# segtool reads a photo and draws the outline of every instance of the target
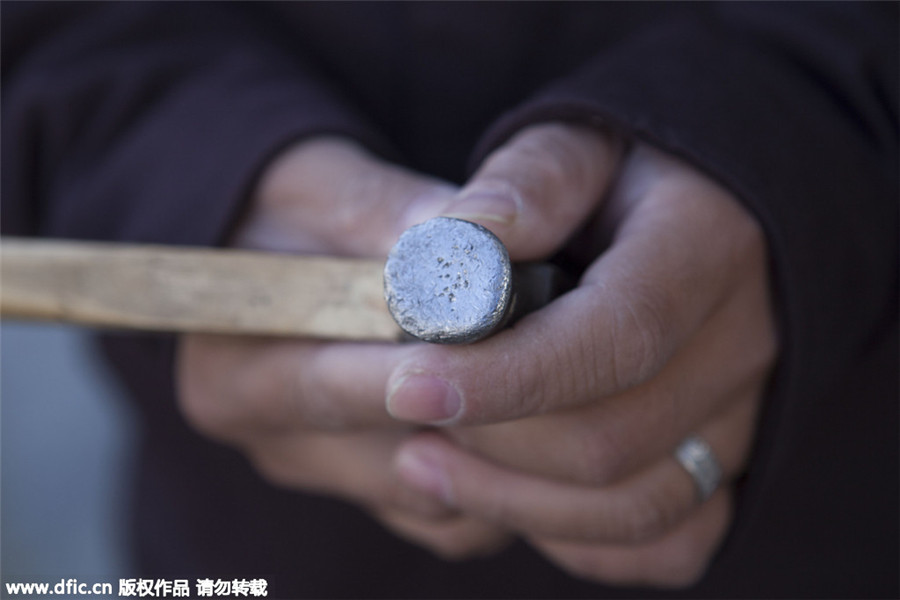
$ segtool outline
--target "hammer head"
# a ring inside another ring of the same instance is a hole
[[[487,229],[471,222],[445,217],[437,217],[409,229],[403,233],[389,254],[384,271],[384,285],[385,297],[391,314],[404,331],[424,341],[442,343],[463,343],[476,341],[490,334],[503,324],[509,312],[513,297],[512,272],[509,256],[501,241]]]

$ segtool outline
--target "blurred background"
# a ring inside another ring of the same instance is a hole
[[[111,582],[117,588],[119,578],[135,576],[125,550],[129,533],[127,507],[135,430],[134,417],[116,386],[92,351],[88,331],[61,325],[0,322],[0,582],[56,582],[73,577],[84,583]],[[0,586],[0,596],[6,597],[5,586]]]

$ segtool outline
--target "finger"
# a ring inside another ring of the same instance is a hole
[[[561,245],[595,208],[602,198],[619,166],[624,144],[610,133],[596,128],[554,123],[533,126],[525,129],[487,157],[479,169],[461,191],[441,212],[445,215],[476,222],[492,230],[506,245],[513,260],[531,260],[548,256]]]
[[[756,223],[726,192],[704,178],[679,174],[671,186],[654,187],[631,212],[612,247],[586,273],[581,286],[501,333],[481,343],[461,348],[427,347],[399,367],[391,376],[388,410],[397,419],[438,424],[478,424],[498,422],[586,404],[633,387],[654,376],[732,294],[744,292],[742,281],[753,287],[747,318],[755,328],[770,329],[764,240]]]
[[[511,539],[510,534],[490,525],[472,518],[459,516],[455,518],[439,521],[420,517],[397,509],[382,509],[375,511],[376,517],[397,534],[411,542],[427,548],[445,560],[460,560],[486,556],[499,552]]]
[[[178,377],[180,405],[187,419],[200,430],[219,439],[234,440],[263,431],[292,431],[298,429],[342,431],[375,427],[401,429],[407,428],[389,417],[383,408],[387,378],[399,360],[415,350],[414,345],[359,344],[341,344],[277,339],[204,335],[191,335],[182,337],[178,355]]]
[[[741,302],[718,314],[650,381],[624,392],[583,407],[488,426],[447,429],[447,434],[470,451],[505,466],[563,481],[597,485],[605,485],[658,460],[704,423],[711,423],[727,432],[724,438],[729,447],[746,454],[752,441],[756,413],[774,357],[774,333],[763,328],[743,324],[739,318],[745,308]]]
[[[324,137],[300,142],[277,157],[261,177],[254,202],[237,237],[237,245],[275,251],[380,257],[385,255],[412,218],[427,218],[435,215],[456,192],[456,188],[447,182],[419,174],[400,166],[379,159],[351,140],[337,137]]]
[[[531,543],[551,560],[575,576],[607,584],[620,586],[687,587],[699,581],[705,572],[727,532],[733,508],[733,501],[729,490],[720,490],[703,506],[667,535],[654,541],[636,545],[618,545],[584,544],[541,538],[530,539]]]
[[[652,399],[636,407],[630,404],[630,397],[617,398],[607,404],[585,410],[566,412],[510,423],[460,430],[448,430],[445,434],[470,452],[503,467],[561,482],[595,486],[606,486],[621,480],[664,458],[685,438],[701,429],[718,441],[719,451],[727,456],[728,464],[745,465],[753,443],[760,396],[755,390],[731,402],[703,427],[665,420],[673,411],[668,398]]]
[[[455,517],[456,512],[432,497],[405,485],[393,472],[392,460],[398,446],[408,434],[400,432],[371,432],[344,434],[327,434],[305,432],[298,434],[283,434],[258,437],[243,448],[260,474],[270,483],[279,487],[332,496],[345,500],[351,500],[367,506],[378,506],[406,512],[435,522]]]
[[[694,480],[673,457],[668,456],[636,474],[608,486],[598,487],[570,484],[533,476],[501,467],[465,452],[437,434],[422,434],[402,445],[396,458],[396,470],[407,484],[440,499],[453,508],[522,534],[568,540],[607,543],[639,543],[659,537],[680,523],[696,509],[700,498]],[[733,451],[721,437],[722,431],[710,428],[701,431],[720,463],[724,481],[730,481],[743,468],[742,453]]]

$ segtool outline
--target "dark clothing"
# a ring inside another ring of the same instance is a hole
[[[204,245],[222,244],[266,160],[301,137],[330,132],[354,137],[379,154],[423,172],[461,182],[481,157],[527,124],[549,120],[606,123],[681,156],[730,188],[761,221],[769,241],[782,347],[749,472],[740,480],[734,527],[704,581],[684,594],[693,597],[898,597],[898,207],[898,5],[894,3],[685,4],[617,3],[226,3],[31,4],[6,1],[2,3],[2,160],[3,232],[9,234]],[[207,441],[186,427],[176,408],[171,375],[173,339],[155,335],[109,335],[103,347],[140,407],[145,422],[136,495],[135,542],[147,577],[267,577],[274,597],[620,597],[653,592],[613,589],[573,580],[521,544],[490,559],[448,564],[392,537],[356,508],[335,501],[269,488],[237,452]]]

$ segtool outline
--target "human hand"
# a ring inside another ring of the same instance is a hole
[[[459,557],[494,550],[506,536],[500,529],[459,514],[403,484],[392,471],[392,459],[399,445],[418,429],[391,419],[384,410],[384,390],[395,356],[411,349],[403,345],[329,343],[312,341],[201,335],[182,336],[178,356],[178,382],[181,407],[188,420],[204,434],[240,448],[266,479],[282,487],[339,497],[359,504],[396,532],[444,556]],[[356,256],[383,256],[406,225],[427,216],[457,191],[452,186],[379,161],[349,140],[326,138],[304,141],[284,152],[266,171],[233,242],[238,246],[276,251]]]
[[[610,245],[590,266],[576,289],[494,337],[468,347],[422,346],[392,373],[388,408],[399,421],[438,424],[442,433],[425,432],[405,442],[397,457],[397,469],[406,481],[456,509],[519,533],[555,562],[576,575],[613,584],[684,586],[700,578],[728,529],[732,507],[730,484],[742,471],[749,457],[759,405],[777,350],[769,293],[765,243],[759,227],[730,194],[691,166],[642,144],[632,150],[611,188],[609,176],[588,177],[591,168],[607,172],[615,152],[584,140],[585,131],[553,125],[527,130],[491,156],[467,188],[478,188],[488,181],[496,191],[497,219],[488,200],[473,219],[494,230],[506,243],[514,260],[540,256],[575,227],[587,204],[604,206],[591,233]],[[693,481],[671,455],[681,441],[694,433],[708,441],[723,470],[723,486],[701,504]],[[548,211],[560,218],[539,219]]]

